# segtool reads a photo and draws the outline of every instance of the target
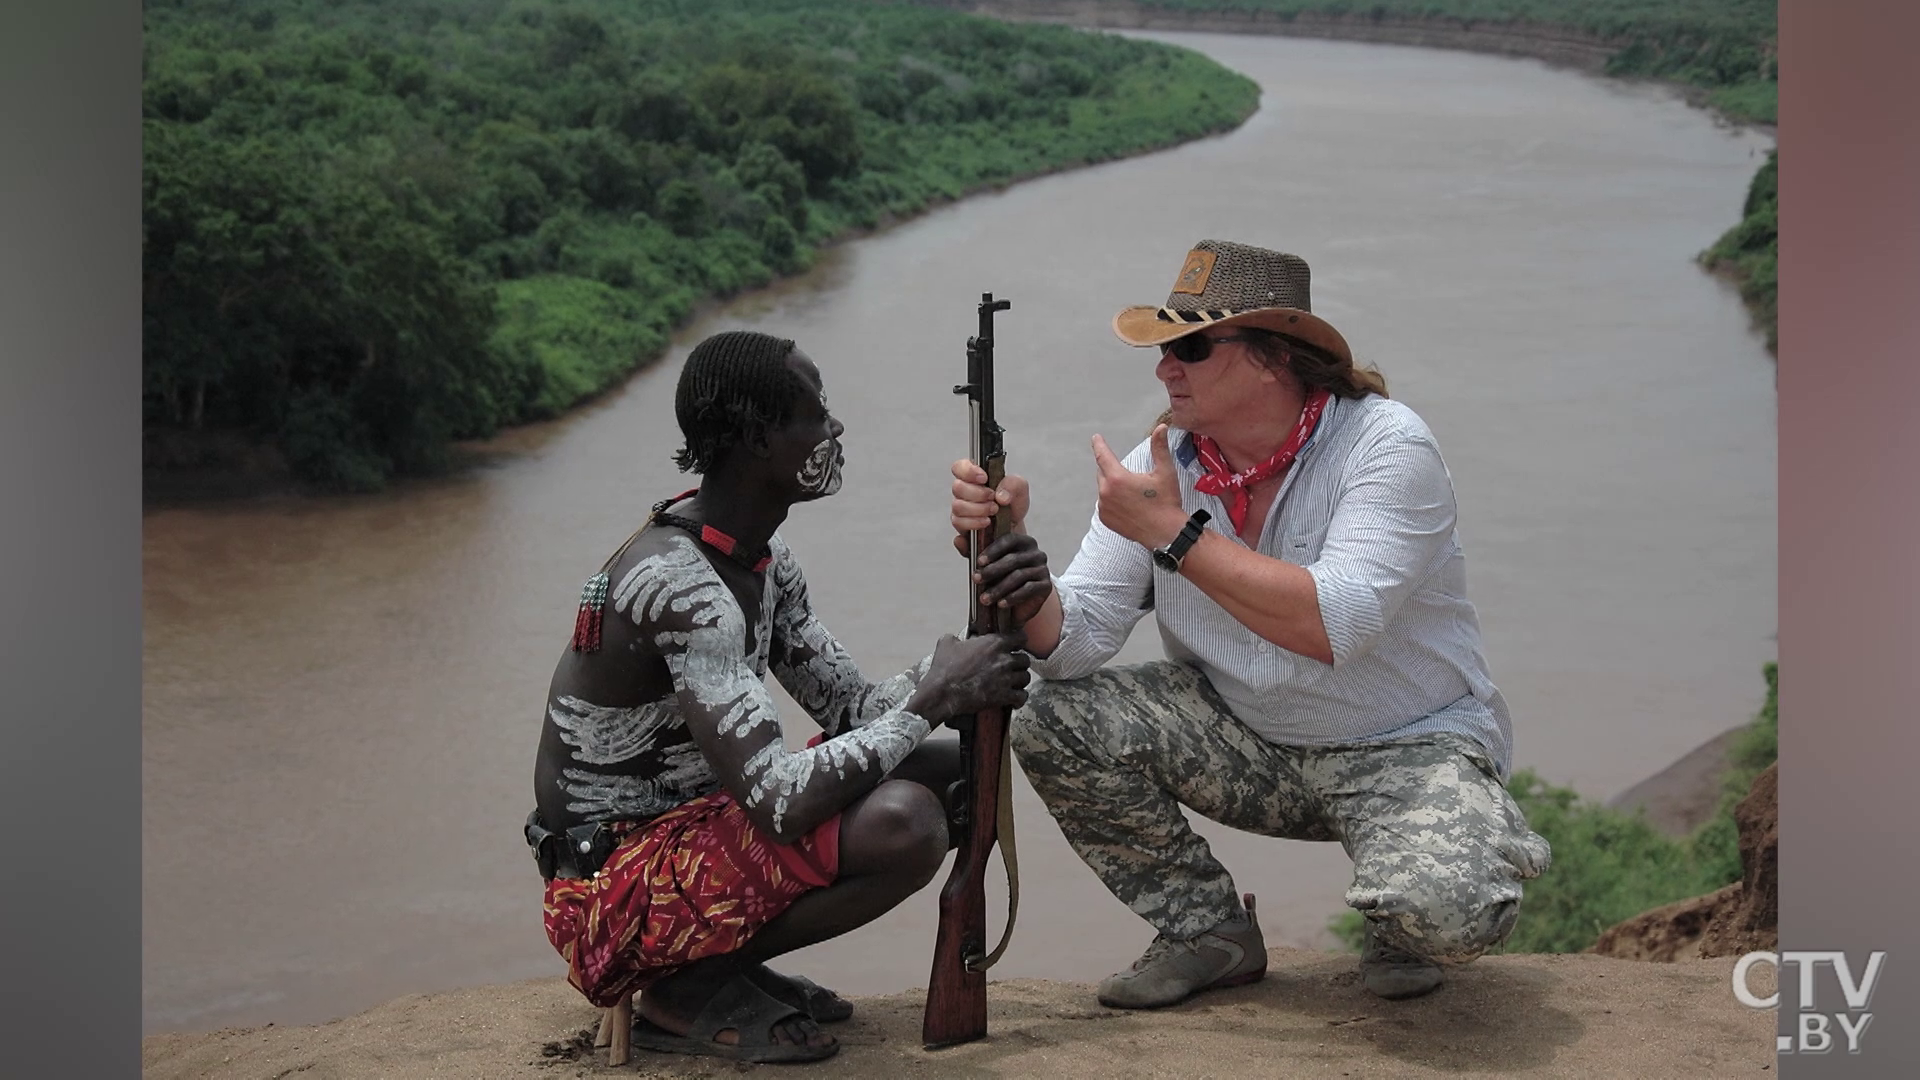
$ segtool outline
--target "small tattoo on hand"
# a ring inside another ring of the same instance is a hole
[[[1153,488],[1146,488],[1143,492],[1144,497],[1149,498],[1155,498],[1157,495],[1157,489]]]

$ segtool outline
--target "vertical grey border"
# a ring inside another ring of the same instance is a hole
[[[0,750],[0,817],[8,837],[0,927],[0,1044],[9,1076],[138,1076],[140,1068],[141,790],[140,727],[140,148],[141,6],[128,0],[63,0],[59,3],[0,3],[0,500],[0,682],[4,737]]]
[[[1844,1039],[1822,1056],[1780,1055],[1778,1072],[1787,1078],[1920,1076],[1920,923],[1909,910],[1920,889],[1914,796],[1920,751],[1920,406],[1920,204],[1920,144],[1910,44],[1920,30],[1920,5],[1907,0],[1781,0],[1780,575],[1781,739],[1780,814],[1780,937],[1785,950],[1844,950],[1857,968],[1872,949],[1888,952],[1857,1056],[1846,1053]],[[1797,971],[1782,979],[1780,1033],[1798,1028]],[[1827,1014],[1845,1007],[1830,968],[1815,981],[1815,1006]]]

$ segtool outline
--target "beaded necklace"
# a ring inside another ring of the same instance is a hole
[[[705,544],[755,573],[764,572],[772,561],[770,547],[763,546],[752,552],[741,552],[738,541],[719,529],[667,512],[667,508],[696,494],[699,489],[693,489],[654,504],[646,521],[615,551],[603,566],[600,572],[589,578],[583,587],[570,647],[574,652],[597,653],[601,644],[605,604],[609,589],[611,569],[634,540],[649,527],[657,523],[683,529]]]

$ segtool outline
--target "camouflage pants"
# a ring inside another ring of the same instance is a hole
[[[1198,668],[1172,660],[1104,669],[1084,679],[1040,683],[1013,721],[1012,742],[1024,771],[1076,851],[1116,896],[1168,938],[1189,939],[1240,913],[1234,882],[1181,812],[1183,805],[1227,826],[1264,835],[1304,840],[1340,840],[1355,864],[1355,876],[1345,901],[1370,919],[1378,945],[1440,962],[1463,963],[1504,942],[1517,919],[1522,880],[1538,876],[1551,862],[1547,842],[1529,830],[1481,746],[1467,737],[1436,733],[1388,742],[1326,746],[1279,746],[1264,741],[1237,720]]]

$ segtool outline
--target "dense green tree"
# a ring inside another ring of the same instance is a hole
[[[797,0],[150,0],[146,7],[146,419],[152,428],[239,433],[275,445],[304,477],[361,489],[441,462],[448,441],[554,413],[617,382],[658,351],[694,305],[805,268],[817,247],[846,231],[1021,175],[1138,151],[1239,123],[1257,102],[1252,84],[1185,50],[1049,27],[1017,28],[899,5]]]

